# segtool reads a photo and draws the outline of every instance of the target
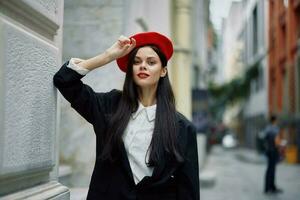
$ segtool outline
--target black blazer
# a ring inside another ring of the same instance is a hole
[[[154,168],[153,175],[144,177],[137,185],[135,184],[124,145],[118,154],[119,159],[115,162],[103,161],[98,158],[103,147],[103,138],[107,128],[108,121],[111,115],[115,110],[122,93],[121,91],[115,90],[105,93],[97,93],[91,88],[80,80],[83,76],[71,69],[67,67],[67,61],[54,76],[54,84],[65,98],[70,102],[72,107],[93,126],[96,136],[96,160],[91,180],[87,199],[116,200],[131,200],[135,199],[148,200],[172,200],[199,200],[199,176],[197,147],[196,136],[196,128],[183,115],[177,112],[177,122],[180,128],[178,137],[181,150],[184,152],[185,161],[181,163],[172,161],[167,158],[161,161],[159,165]]]

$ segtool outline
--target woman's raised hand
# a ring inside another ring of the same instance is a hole
[[[87,59],[88,60],[76,59],[75,61],[78,66],[82,67],[89,70],[93,70],[94,69],[102,66],[125,55],[129,53],[136,45],[136,42],[134,38],[130,39],[124,36],[120,36],[117,42],[116,42],[109,48],[104,52],[94,57]]]
[[[130,52],[136,45],[136,42],[134,38],[128,38],[122,35],[121,35],[118,40],[117,42],[116,42],[108,49],[105,51],[108,53],[112,60],[114,60],[124,56]]]

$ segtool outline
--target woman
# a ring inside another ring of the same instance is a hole
[[[54,84],[77,112],[93,125],[96,136],[96,161],[92,176],[87,199],[103,199],[114,200],[145,199],[157,200],[176,199],[180,200],[199,199],[198,157],[197,153],[196,132],[194,126],[185,117],[175,110],[175,104],[174,97],[168,76],[167,63],[173,53],[173,44],[166,36],[156,32],[145,32],[134,35],[129,38],[121,36],[118,41],[103,53],[88,60],[72,59],[64,64],[54,77]],[[96,93],[89,86],[82,83],[81,78],[90,71],[106,64],[116,59],[118,66],[126,75],[123,91],[113,90],[106,93]]]

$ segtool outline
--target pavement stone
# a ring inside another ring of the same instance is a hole
[[[70,200],[86,200],[87,195],[88,191],[88,188],[87,188],[81,187],[83,188],[70,188]]]
[[[263,193],[264,177],[266,166],[265,158],[254,151],[243,149],[236,149],[226,150],[219,146],[215,146],[207,157],[207,161],[203,171],[213,171],[216,176],[215,184],[210,187],[200,186],[200,199],[205,200],[272,200],[300,200],[300,165],[291,165],[283,162],[279,164],[277,168],[276,181],[278,186],[284,190],[284,193],[276,195],[266,195]]]

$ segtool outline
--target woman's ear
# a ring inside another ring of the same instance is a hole
[[[167,67],[163,67],[161,71],[161,73],[160,77],[165,77],[167,73]]]

